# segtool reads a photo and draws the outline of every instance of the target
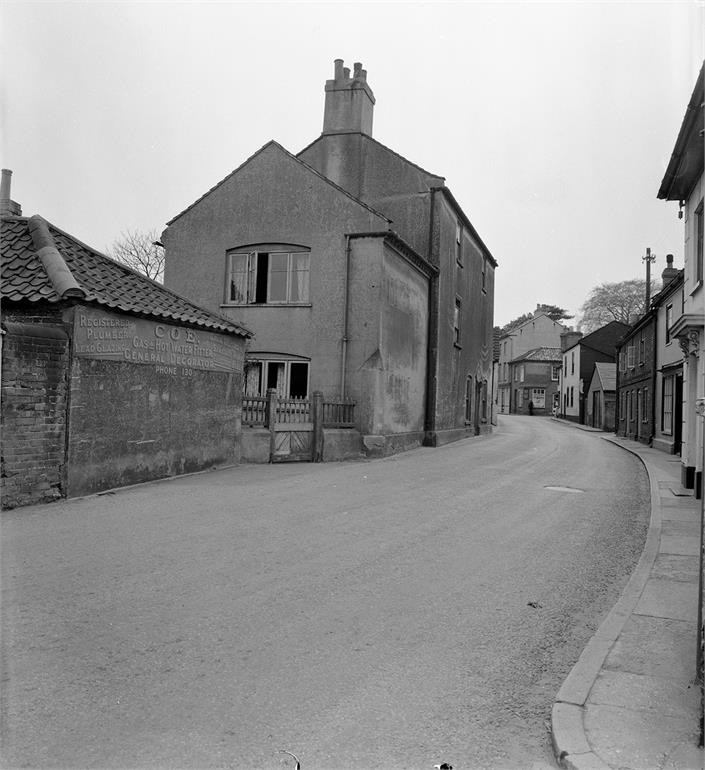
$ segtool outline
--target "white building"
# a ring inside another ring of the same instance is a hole
[[[703,418],[697,413],[698,402],[705,398],[705,298],[703,262],[703,199],[705,191],[703,171],[705,151],[703,104],[705,100],[703,80],[702,66],[691,97],[667,168],[658,193],[658,199],[678,201],[684,222],[684,265],[683,314],[670,326],[669,335],[678,338],[683,355],[683,419],[681,464],[682,468],[682,483],[686,488],[695,489],[699,498],[702,494],[703,448]]]

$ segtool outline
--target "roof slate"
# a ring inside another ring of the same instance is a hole
[[[515,359],[513,359],[512,363],[516,361],[530,361],[553,362],[560,362],[562,356],[560,347],[540,347],[528,351]]]
[[[179,323],[251,337],[253,333],[237,323],[202,308],[156,282],[94,250],[48,222],[49,235],[61,258],[85,296],[84,302],[103,306],[119,311],[160,318]],[[0,226],[0,291],[3,301],[36,303],[44,301],[56,304],[66,298],[68,293],[58,294],[53,282],[38,255],[31,235],[28,217],[3,217]]]

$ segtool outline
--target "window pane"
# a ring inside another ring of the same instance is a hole
[[[306,397],[308,394],[308,363],[302,363],[292,362],[290,365],[290,378],[289,395],[293,397]]]
[[[230,273],[228,301],[235,303],[247,303],[248,269],[248,253],[242,254],[230,254]]]
[[[269,253],[269,272],[268,295],[268,302],[287,302],[287,283],[288,261],[288,253]]]
[[[309,294],[309,263],[310,265],[309,253],[304,252],[292,253],[290,257],[291,273],[289,302],[308,302]]]

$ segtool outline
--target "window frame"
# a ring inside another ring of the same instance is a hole
[[[310,249],[292,244],[273,244],[266,249],[254,249],[236,248],[226,252],[226,270],[225,305],[231,306],[268,305],[277,305],[306,306],[310,305],[310,286],[311,254]],[[284,295],[283,299],[273,298],[273,275],[286,272]],[[265,281],[258,275],[263,258],[266,257],[266,285],[264,301],[258,301],[258,296]],[[292,299],[295,284],[299,293],[298,278],[299,273],[305,273],[306,277],[303,287],[303,297]],[[273,270],[274,258],[286,255],[286,270]],[[237,257],[244,261],[244,269],[234,270],[234,264]],[[233,297],[236,284],[240,285],[240,295],[243,299]],[[305,268],[296,260],[305,256]],[[239,281],[233,281],[235,275],[244,276]]]

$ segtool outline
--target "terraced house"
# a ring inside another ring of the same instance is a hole
[[[270,389],[286,397],[307,398],[316,390],[326,397],[355,401],[355,425],[361,435],[361,449],[382,454],[421,444],[434,445],[490,430],[494,278],[495,260],[441,176],[427,171],[371,137],[375,100],[362,65],[356,63],[353,73],[336,59],[333,78],[326,82],[322,135],[295,155],[272,140],[168,223],[162,237],[166,256],[165,285],[255,331],[247,352],[245,394],[262,397]]]

